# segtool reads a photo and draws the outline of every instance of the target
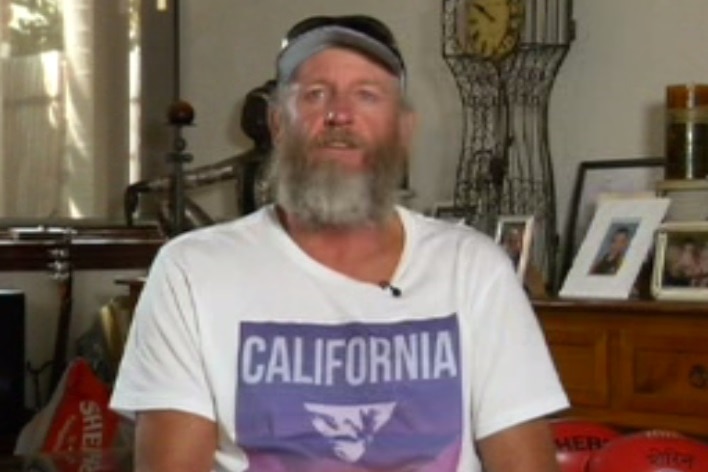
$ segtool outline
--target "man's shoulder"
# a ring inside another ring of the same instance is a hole
[[[181,254],[191,254],[203,252],[220,252],[227,248],[231,250],[247,250],[255,245],[260,245],[264,243],[269,234],[275,230],[275,226],[272,222],[270,212],[266,207],[251,214],[231,220],[222,222],[206,227],[193,230],[182,234],[168,241],[162,248],[162,252],[174,255]]]
[[[488,248],[498,246],[490,237],[481,231],[461,221],[453,221],[445,220],[426,215],[416,211],[404,208],[400,210],[406,226],[410,228],[417,238],[424,241],[451,244],[455,241],[459,243],[470,244],[477,247]]]

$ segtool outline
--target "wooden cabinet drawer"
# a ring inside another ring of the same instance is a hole
[[[702,335],[652,334],[637,331],[630,333],[622,333],[620,337],[620,379],[618,393],[618,399],[622,407],[638,411],[659,412],[669,411],[681,415],[699,415],[708,419],[708,333]]]
[[[546,337],[562,382],[572,401],[573,406],[605,407],[609,405],[609,399],[610,383],[608,357],[608,335],[605,330],[589,327],[579,329],[573,327],[553,326],[546,328]]]
[[[591,419],[630,429],[667,429],[708,438],[708,303],[638,301],[570,300],[551,300],[536,300],[535,305],[550,347],[573,407],[569,413],[572,417]]]

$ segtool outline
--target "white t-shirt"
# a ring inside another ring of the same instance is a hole
[[[272,205],[239,220],[187,233],[165,245],[156,258],[138,304],[110,406],[129,417],[140,410],[173,409],[200,415],[216,422],[219,432],[216,471],[296,472],[394,470],[444,472],[481,470],[473,442],[512,425],[565,408],[568,404],[552,363],[540,328],[506,254],[493,241],[469,227],[438,221],[399,207],[405,233],[404,251],[389,287],[354,280],[314,261],[291,240],[279,223]]]

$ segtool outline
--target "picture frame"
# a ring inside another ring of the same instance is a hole
[[[435,218],[459,224],[463,224],[465,221],[464,209],[454,205],[454,202],[450,201],[444,201],[435,203],[430,214]]]
[[[660,226],[656,231],[654,264],[652,272],[651,292],[654,298],[661,300],[696,301],[708,301],[708,222],[700,221],[693,222],[685,221],[666,223]]]
[[[596,160],[584,161],[579,164],[569,206],[563,238],[563,245],[560,263],[559,280],[563,280],[569,271],[573,260],[587,232],[597,207],[598,199],[622,196],[626,198],[632,198],[638,195],[656,196],[656,184],[664,178],[665,161],[664,157],[641,157],[635,158]]]
[[[669,198],[638,198],[636,199],[609,199],[600,201],[595,215],[559,293],[560,298],[592,298],[625,299],[629,298],[636,279],[654,241],[654,232],[661,223],[669,206]]]
[[[502,247],[511,259],[519,279],[523,281],[525,275],[532,246],[532,241],[534,229],[534,215],[503,215],[498,218],[495,234],[495,242]]]

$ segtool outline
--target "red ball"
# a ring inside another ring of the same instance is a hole
[[[168,109],[167,116],[171,125],[191,125],[194,119],[195,115],[194,109],[191,104],[183,100],[178,100],[172,103],[171,103]]]
[[[620,436],[619,432],[604,424],[585,420],[557,419],[550,422],[556,448],[556,456],[562,472],[585,472],[587,463],[593,453],[615,438]]]
[[[644,432],[624,436],[613,440],[600,450],[593,454],[588,463],[587,472],[688,472],[708,471],[708,444],[676,434],[648,434]]]

